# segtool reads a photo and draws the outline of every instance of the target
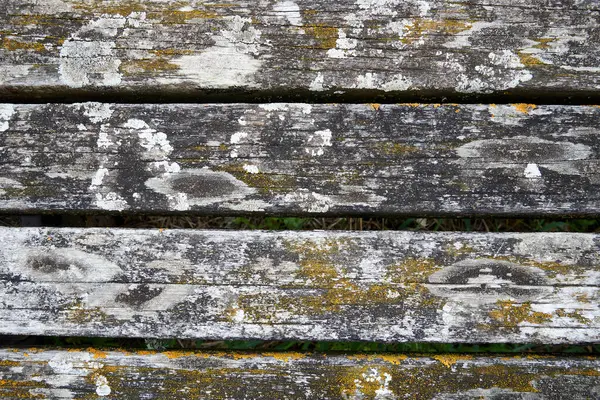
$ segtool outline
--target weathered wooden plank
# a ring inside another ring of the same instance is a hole
[[[95,349],[68,351],[32,349],[24,350],[0,349],[0,395],[4,398],[31,398],[37,396],[45,398],[99,398],[242,399],[434,399],[441,400],[464,399],[563,399],[567,392],[570,399],[590,399],[600,397],[600,359],[593,357],[491,357],[456,355],[412,356],[383,354],[365,355],[311,355],[299,353],[266,353],[134,352],[100,351]]]
[[[0,105],[0,209],[16,212],[58,210],[83,211],[95,210],[161,212],[195,211],[201,213],[373,214],[486,215],[546,214],[596,215],[600,207],[600,127],[600,108],[596,106],[474,105],[403,104],[313,105],[305,104],[147,105],[87,103],[79,104]]]
[[[549,233],[519,234],[422,233],[408,232],[286,232],[90,229],[0,228],[0,334],[16,334],[235,339],[362,340],[377,341],[579,343],[600,341],[600,256],[598,235]]]
[[[478,93],[595,94],[600,85],[600,10],[596,0],[439,0],[346,0],[327,2],[313,0],[231,1],[226,4],[201,2],[194,0],[55,0],[49,1],[4,0],[0,6],[1,44],[0,53],[0,92],[5,98],[67,94],[156,94],[199,95],[220,91],[240,93],[266,92],[271,95],[304,96],[318,94],[394,94],[411,93],[422,96]]]

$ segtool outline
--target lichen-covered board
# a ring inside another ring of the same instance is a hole
[[[105,351],[92,349],[63,351],[35,349],[0,349],[0,397],[5,398],[55,398],[156,399],[330,399],[380,400],[407,399],[432,400],[485,399],[564,399],[566,392],[572,400],[594,399],[600,397],[600,361],[594,357],[494,357],[441,354],[428,357],[384,354],[356,355],[313,355],[298,353],[151,352],[147,351],[133,352]]]
[[[236,94],[283,95],[289,97],[315,95],[410,94],[417,96],[492,93],[582,95],[594,94],[600,87],[600,11],[595,0],[460,0],[342,0],[333,2],[312,0],[229,1],[225,3],[213,3],[194,0],[4,0],[0,5],[0,92],[4,97],[23,98],[33,95],[59,98],[71,94],[166,95]]]
[[[550,233],[496,234],[390,232],[294,232],[82,229],[60,228],[2,228],[0,238],[0,334],[231,339],[363,340],[371,341],[579,343],[600,341],[600,236],[591,234]]]
[[[256,213],[285,214],[356,214],[515,215],[519,214],[596,215],[600,207],[600,106],[554,106],[525,104],[485,105],[427,104],[205,104],[125,104],[85,103],[77,104],[0,104],[0,210],[14,212],[60,210],[64,211],[185,212],[241,214]]]

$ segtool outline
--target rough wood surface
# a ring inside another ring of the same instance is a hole
[[[347,104],[315,105],[304,104],[144,105],[84,103],[80,104],[0,105],[0,209],[5,211],[90,210],[159,212],[321,214],[394,214],[477,215],[555,214],[596,215],[600,207],[600,106],[537,106],[529,104],[490,105],[420,104]]]
[[[539,357],[477,357],[458,355],[413,356],[380,354],[368,355],[312,355],[297,353],[258,353],[131,352],[101,351],[92,349],[64,351],[33,349],[22,350],[2,349],[0,353],[0,395],[4,398],[41,398],[188,399],[192,398],[213,399],[387,399],[451,400],[466,399],[564,399],[565,393],[572,400],[594,399],[600,397],[600,362],[597,358]]]
[[[207,3],[194,0],[5,0],[0,5],[0,92],[5,98],[66,93],[162,94],[197,95],[220,91],[242,93],[262,91],[276,95],[280,93],[314,94],[401,93],[450,95],[460,93],[594,94],[600,86],[600,10],[596,0],[460,0],[344,0],[333,2],[310,0],[231,1],[226,3]]]
[[[375,341],[579,343],[600,341],[600,266],[599,236],[590,234],[535,233],[531,234],[497,234],[378,232],[365,233],[156,230],[0,228],[0,334],[135,337],[164,337],[226,339],[368,340]]]

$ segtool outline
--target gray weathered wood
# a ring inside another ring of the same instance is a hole
[[[596,215],[600,207],[600,107],[576,106],[413,104],[310,105],[306,104],[144,105],[87,103],[79,104],[0,105],[0,211],[92,210],[166,212],[191,211],[207,213],[367,214],[371,213],[456,215],[461,214],[556,214]]]
[[[62,335],[234,339],[362,340],[377,341],[577,343],[600,341],[600,236],[591,234],[542,233],[522,234],[419,233],[411,232],[289,232],[91,229],[0,228],[0,334]]]
[[[243,93],[262,91],[272,95],[344,94],[409,93],[420,95],[464,93],[594,94],[600,86],[600,10],[596,0],[473,0],[467,1],[429,0],[342,0],[333,2],[312,0],[231,1],[226,3],[206,3],[193,0],[54,0],[48,1],[4,0],[0,5],[1,44],[0,53],[0,92],[5,98],[65,94],[207,94],[216,91]]]
[[[600,394],[600,359],[593,357],[491,357],[456,355],[413,356],[380,354],[366,355],[312,355],[297,353],[261,353],[127,352],[88,350],[63,351],[34,349],[1,349],[0,354],[0,397],[5,398],[54,398],[181,399],[389,399],[449,400],[468,399],[562,399],[585,400],[598,398]]]

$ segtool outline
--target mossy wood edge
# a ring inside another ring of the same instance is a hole
[[[600,106],[557,106],[526,104],[305,104],[283,103],[257,104],[131,104],[79,103],[75,104],[0,104],[0,210],[14,212],[83,211],[224,214],[365,215],[386,214],[455,216],[460,215],[597,215],[600,205]]]
[[[297,399],[304,398],[333,399],[442,399],[527,398],[562,399],[567,392],[573,400],[595,398],[600,392],[600,361],[594,357],[577,358],[555,357],[490,357],[453,355],[415,356],[381,354],[367,355],[316,355],[296,353],[259,353],[141,352],[86,350],[47,350],[33,349],[0,349],[0,395],[4,398],[164,398],[179,399],[199,398],[214,399]]]
[[[599,235],[559,233],[501,234],[390,232],[293,232],[156,230],[41,228],[1,228],[0,239],[0,334],[25,335],[236,339],[405,342],[530,343],[588,343],[600,340]]]
[[[5,97],[19,97],[90,94],[177,95],[223,92],[234,96],[240,93],[298,93],[299,97],[323,94],[393,94],[435,95],[504,93],[548,95],[594,94],[600,82],[600,12],[594,0],[512,0],[490,1],[377,0],[344,0],[333,2],[298,0],[204,3],[193,0],[65,0],[39,1],[5,0],[0,6],[0,94]]]

